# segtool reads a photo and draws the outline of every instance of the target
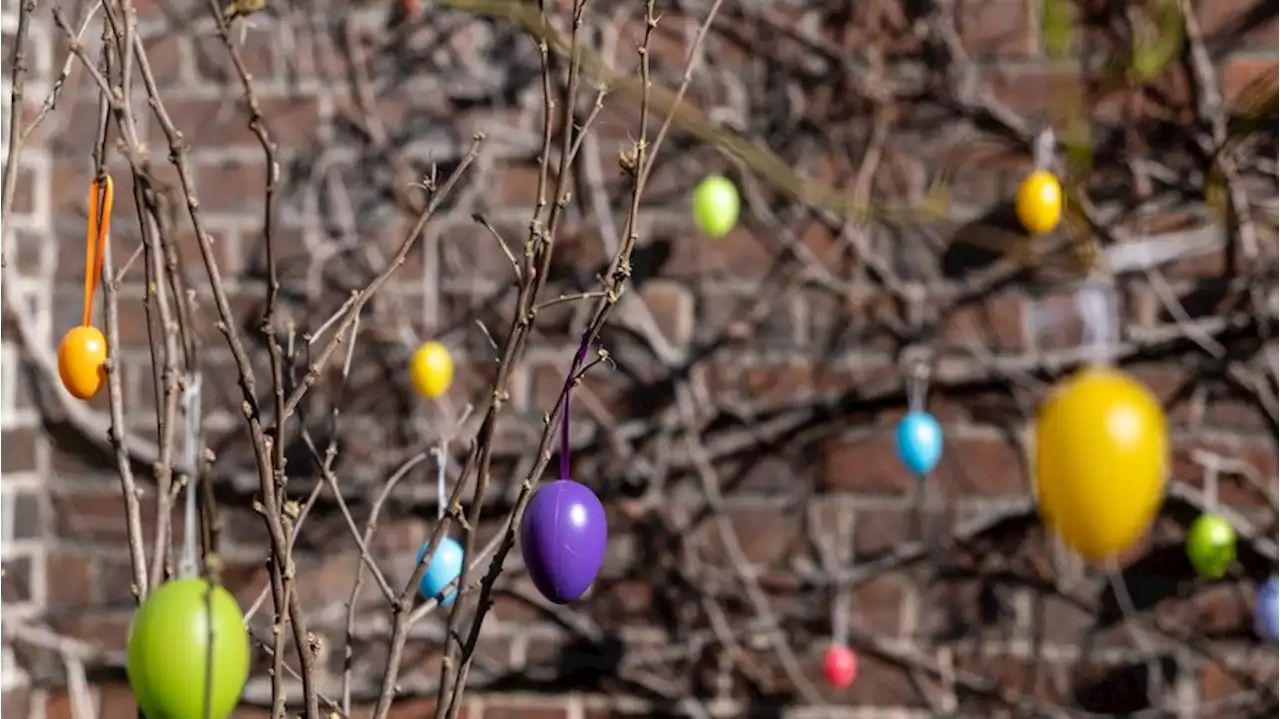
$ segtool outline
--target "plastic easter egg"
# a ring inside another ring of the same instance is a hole
[[[1234,527],[1222,516],[1214,514],[1202,514],[1191,526],[1186,537],[1186,549],[1191,565],[1200,576],[1215,579],[1223,577],[1236,558],[1236,533]]]
[[[537,490],[526,508],[521,527],[521,547],[526,567],[533,582],[543,596],[553,603],[566,604],[581,598],[589,589],[601,568],[607,544],[607,521],[603,506],[595,493],[584,485],[571,480],[563,479],[545,484]]]
[[[74,397],[84,400],[92,398],[105,383],[105,364],[107,356],[107,346],[106,339],[101,331],[90,325],[76,327],[68,332],[61,341],[58,348],[58,365],[59,375],[63,385]]]
[[[1161,405],[1147,388],[1125,373],[1114,369],[1088,368],[1069,378],[1042,403],[1035,426],[1033,467],[1037,501],[1041,515],[1066,544],[1091,563],[1111,559],[1131,548],[1148,529],[1163,499],[1170,451],[1165,417]]]
[[[692,210],[695,221],[699,228],[710,237],[717,238],[723,237],[736,225],[740,210],[740,197],[736,186],[728,179],[719,175],[705,177],[694,189],[692,200]]]
[[[941,426],[932,415],[921,411],[911,411],[898,424],[896,434],[896,448],[900,459],[911,472],[917,475],[923,475],[933,470],[940,460],[943,452],[943,438]]]
[[[845,688],[852,684],[856,676],[857,670],[857,661],[855,653],[846,645],[833,645],[827,651],[824,658],[824,673],[827,681],[832,687]]]
[[[234,597],[227,590],[201,579],[192,578],[170,581],[152,592],[135,614],[129,633],[127,651],[127,674],[139,707],[150,719],[226,719],[237,706],[248,677],[250,662],[250,642],[241,611]]]
[[[1268,641],[1275,643],[1280,635],[1280,586],[1274,576],[1263,584],[1259,589],[1255,607],[1257,631],[1261,637]]]
[[[453,378],[454,366],[452,358],[447,348],[441,343],[432,341],[423,344],[412,355],[409,368],[411,381],[416,390],[426,398],[433,399],[440,397],[449,389]]]
[[[1046,233],[1056,228],[1061,218],[1063,202],[1062,188],[1058,180],[1052,173],[1045,171],[1035,171],[1024,180],[1017,193],[1015,208],[1017,217],[1027,231],[1034,234]]]
[[[464,560],[464,551],[462,546],[452,538],[444,537],[439,547],[434,553],[424,575],[419,584],[419,593],[425,599],[437,599],[442,607],[450,607],[456,596],[456,587],[449,590],[447,594],[441,597],[443,590],[456,580],[462,572]],[[422,561],[429,548],[430,544],[424,544],[416,557],[415,566]]]

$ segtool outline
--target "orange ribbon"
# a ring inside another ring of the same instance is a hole
[[[93,299],[101,278],[106,239],[109,229],[114,196],[113,181],[109,175],[105,175],[102,181],[95,179],[91,184],[89,195],[89,214],[87,227],[86,252],[85,289],[83,309],[83,326],[91,326]]]

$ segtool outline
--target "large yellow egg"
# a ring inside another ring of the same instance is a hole
[[[1039,509],[1044,519],[1066,544],[1092,563],[1116,557],[1134,546],[1147,531],[1163,499],[1170,452],[1165,416],[1159,400],[1143,385],[1125,372],[1113,369],[1086,368],[1067,380],[1043,403],[1036,422],[1033,469]]]
[[[451,385],[454,371],[453,361],[448,350],[443,344],[434,341],[425,343],[418,348],[411,357],[409,369],[412,384],[419,393],[430,399],[434,399],[444,394]]]
[[[1056,228],[1061,218],[1063,204],[1062,189],[1058,180],[1052,173],[1045,171],[1035,171],[1024,180],[1017,193],[1015,209],[1017,217],[1027,231],[1034,234],[1046,233]]]
[[[105,382],[105,364],[107,356],[106,340],[101,331],[91,325],[77,327],[68,332],[60,342],[58,350],[58,368],[61,381],[70,394],[79,399],[86,400],[95,396]]]

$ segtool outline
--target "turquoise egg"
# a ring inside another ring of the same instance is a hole
[[[419,584],[419,593],[425,599],[437,599],[442,607],[450,607],[456,596],[456,588],[450,589],[447,595],[441,596],[442,592],[459,577],[463,569],[464,551],[461,545],[451,538],[445,537],[441,541],[439,548],[435,551],[424,575]],[[425,543],[417,555],[414,566],[421,562],[428,551],[430,545]]]

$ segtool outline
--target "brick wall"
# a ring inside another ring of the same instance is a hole
[[[1167,402],[1179,453],[1171,481],[1182,488],[1123,575],[1142,618],[1124,622],[1102,577],[1072,577],[1053,559],[1030,506],[1021,432],[1043,382],[1078,339],[1031,332],[1029,307],[1045,297],[1016,282],[943,306],[955,286],[936,265],[954,222],[866,229],[868,249],[752,180],[763,213],[718,242],[699,238],[684,215],[691,178],[729,163],[673,131],[644,207],[632,292],[603,339],[617,366],[593,370],[574,409],[580,434],[574,471],[606,496],[614,536],[602,579],[583,607],[555,610],[536,602],[515,556],[482,636],[467,717],[572,718],[684,713],[658,697],[694,697],[715,715],[895,717],[959,711],[968,716],[1025,716],[990,696],[1015,693],[1040,706],[1123,713],[1147,706],[1147,657],[1158,664],[1178,716],[1262,716],[1275,712],[1276,656],[1251,636],[1248,591],[1276,569],[1275,295],[1254,315],[1240,304],[1259,272],[1274,292],[1274,234],[1262,231],[1263,259],[1232,269],[1225,254],[1168,268],[1162,282],[1136,276],[1124,288],[1128,366]],[[379,269],[412,222],[406,183],[430,163],[455,164],[476,130],[490,138],[450,205],[366,313],[346,390],[330,372],[308,401],[308,427],[324,433],[330,405],[340,404],[338,475],[358,523],[387,478],[442,429],[441,415],[414,402],[400,367],[419,337],[446,340],[461,362],[451,404],[486,401],[494,351],[485,332],[501,333],[514,302],[509,262],[470,213],[481,212],[509,239],[523,237],[537,176],[541,104],[535,47],[509,28],[437,9],[397,35],[383,29],[387,4],[277,3],[246,32],[242,48],[279,149],[282,173],[277,240],[284,268],[284,323],[313,328]],[[884,203],[914,193],[946,169],[958,218],[1009,196],[1030,159],[959,102],[939,101],[975,80],[1027,124],[1049,116],[1073,67],[1044,55],[1038,4],[1023,0],[958,2],[955,27],[968,61],[946,68],[917,3],[726,3],[689,101],[773,149],[809,176],[851,187],[873,147],[880,161],[871,185]],[[75,65],[57,107],[23,152],[5,274],[7,312],[3,350],[3,616],[75,641],[88,656],[98,717],[131,716],[120,655],[133,602],[119,482],[105,444],[106,393],[69,416],[40,368],[80,310],[84,200],[97,107],[93,85]],[[251,332],[263,307],[262,153],[247,127],[237,82],[202,10],[190,2],[137,2],[139,25],[171,116],[190,142],[196,189],[233,307]],[[1169,198],[1156,221],[1170,227],[1196,209],[1203,175],[1187,139],[1197,116],[1181,62],[1137,100],[1098,107],[1100,203],[1122,207],[1125,159],[1141,159]],[[231,360],[205,289],[199,295],[207,439],[217,455],[224,581],[247,608],[265,588],[265,539]],[[590,289],[621,221],[625,186],[615,156],[638,131],[635,102],[611,94],[585,150],[583,177],[553,268],[552,294]],[[540,314],[538,334],[511,382],[512,407],[499,431],[492,502],[479,542],[497,533],[562,380],[582,310],[568,303]],[[344,611],[358,554],[332,496],[322,492],[296,547],[299,588],[320,635],[327,693],[342,672]],[[947,460],[929,482],[928,527],[917,521],[915,487],[893,458],[890,428],[903,409],[900,363],[906,345],[927,346],[941,362],[931,406],[948,430]],[[1230,100],[1260,74],[1276,75],[1276,9],[1252,0],[1219,0],[1196,11],[1223,94]],[[1259,530],[1229,581],[1193,581],[1178,544],[1205,476],[1205,452],[1228,459],[1220,500]],[[72,717],[66,669],[55,653],[5,634],[3,711],[10,717]],[[139,265],[121,283],[119,364],[131,437],[154,443],[156,412]],[[393,584],[403,582],[435,516],[434,487],[422,470],[396,488],[371,550]],[[823,689],[819,670],[832,619],[826,555],[856,577],[847,603],[861,675],[849,690]],[[669,387],[686,377],[707,394],[712,407],[703,436],[725,504],[714,513],[690,455],[666,429],[682,422]],[[426,716],[439,670],[440,620],[433,616],[416,625],[403,668],[396,718]],[[382,669],[388,615],[376,592],[362,592],[356,613],[355,694],[371,692]],[[68,55],[44,2],[31,30],[29,98],[43,99]],[[674,87],[705,3],[691,4],[693,20],[669,7],[654,47],[655,72]],[[638,3],[625,3],[594,41],[619,68],[633,67],[640,26]],[[127,166],[117,157],[113,260],[120,267],[140,243]],[[1214,361],[1161,304],[1169,292],[1202,324],[1227,357]],[[162,133],[152,118],[141,123],[158,181],[177,186]],[[172,223],[194,287],[208,285],[184,214]],[[1100,11],[1079,46],[1100,53],[1119,20]],[[1241,185],[1274,197],[1275,167],[1241,166]],[[317,474],[299,448],[289,492],[305,498]],[[263,653],[245,699],[260,708],[270,697]],[[874,105],[859,90],[869,81],[911,97]],[[912,547],[977,527],[964,542],[917,552]],[[17,3],[5,2],[5,48],[14,40]],[[150,537],[155,493],[141,501]],[[19,348],[18,332],[29,332],[40,353]],[[357,72],[345,58],[349,40],[360,48]],[[1258,155],[1275,157],[1274,129]],[[253,624],[263,637],[269,602]],[[755,584],[768,613],[748,600]],[[63,9],[78,22],[86,4]],[[878,140],[875,117],[892,124]]]

